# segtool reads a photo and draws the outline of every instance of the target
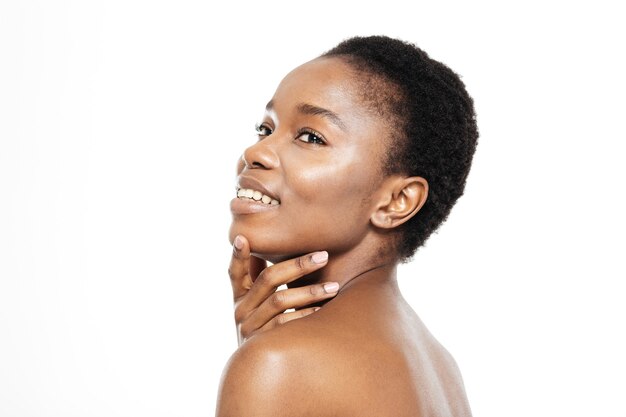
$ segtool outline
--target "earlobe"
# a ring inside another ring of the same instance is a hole
[[[380,228],[389,229],[397,227],[404,223],[414,216],[423,206],[427,199],[428,193],[428,182],[423,177],[396,177],[391,180],[388,185],[382,191],[384,196],[376,210],[371,217],[371,221],[373,225]]]

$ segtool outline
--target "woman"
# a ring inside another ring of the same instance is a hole
[[[444,219],[462,193],[478,137],[472,100],[457,75],[413,45],[385,37],[351,38],[319,57],[295,69],[283,79],[266,108],[265,116],[257,128],[259,140],[245,150],[238,167],[237,197],[231,203],[233,219],[229,237],[235,248],[229,271],[233,286],[240,345],[224,370],[217,406],[217,416],[470,416],[460,373],[448,352],[436,341],[403,298],[396,282],[396,264],[407,261]],[[289,289],[276,291],[278,286],[287,283]]]

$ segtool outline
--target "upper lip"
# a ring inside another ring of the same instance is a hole
[[[280,202],[280,200],[275,193],[268,188],[261,182],[257,179],[253,177],[243,175],[239,175],[237,182],[237,188],[247,189],[251,189],[256,190]]]

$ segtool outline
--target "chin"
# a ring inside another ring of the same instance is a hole
[[[297,257],[306,254],[304,253],[278,254],[261,253],[254,252],[253,255],[268,262],[275,264],[292,259],[297,258]]]
[[[237,222],[233,221],[229,230],[229,241],[232,245],[236,236],[239,235],[244,236],[248,241],[250,245],[252,255],[272,263],[276,263],[291,259],[306,253],[315,251],[317,249],[308,250],[304,248],[299,251],[293,249],[298,247],[300,242],[296,242],[286,238],[286,234],[277,235],[266,230],[253,229],[245,227]],[[298,234],[289,234],[290,237]]]

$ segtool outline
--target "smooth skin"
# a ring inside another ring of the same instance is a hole
[[[256,183],[281,203],[269,209],[246,209],[241,201],[232,202],[233,220],[229,236],[234,248],[229,270],[235,303],[235,315],[240,345],[225,368],[218,396],[217,417],[345,416],[471,416],[459,371],[449,353],[434,339],[400,293],[396,279],[397,260],[393,248],[393,230],[418,213],[428,196],[428,183],[425,178],[381,174],[385,153],[390,140],[388,121],[363,101],[361,80],[348,64],[336,57],[315,59],[295,69],[283,79],[269,104],[259,131],[259,141],[247,148],[238,167],[238,178],[243,188]],[[283,283],[288,285],[288,290],[275,291]]]

